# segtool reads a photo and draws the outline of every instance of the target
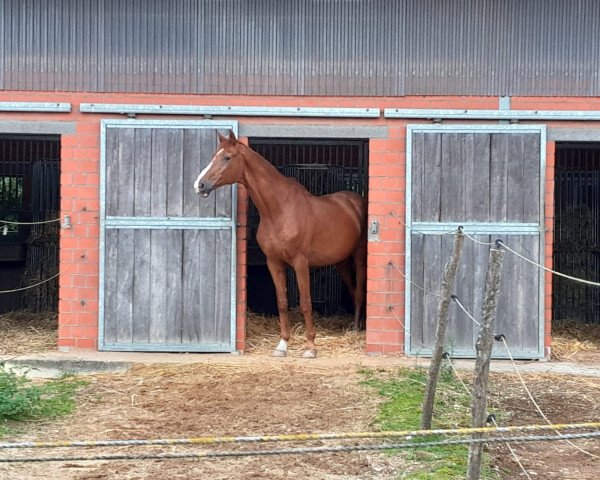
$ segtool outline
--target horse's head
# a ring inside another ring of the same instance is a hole
[[[208,197],[211,191],[221,186],[235,183],[240,180],[243,172],[243,167],[242,156],[240,153],[240,143],[236,138],[234,133],[230,130],[228,138],[218,133],[220,144],[219,148],[213,157],[211,161],[198,176],[194,184],[195,191],[204,198]]]

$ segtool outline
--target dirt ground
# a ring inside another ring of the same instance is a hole
[[[208,364],[139,366],[124,374],[97,375],[86,377],[90,382],[79,395],[76,413],[66,418],[20,426],[18,433],[4,441],[92,440],[146,438],[179,438],[204,436],[339,432],[372,430],[380,399],[371,388],[360,383],[364,379],[353,362],[344,363],[348,351],[337,361],[301,361],[297,359],[269,359],[264,352],[241,356],[235,364]],[[73,461],[26,464],[0,464],[0,479],[13,480],[38,479],[90,480],[103,479],[281,479],[402,479],[404,471],[415,470],[414,462],[410,467],[402,456],[371,452],[347,453],[222,459],[109,461]],[[600,378],[545,374],[524,376],[525,380],[539,406],[553,423],[600,421]],[[596,480],[600,466],[600,440],[576,440],[576,445],[595,456],[584,453],[565,442],[513,444],[514,449],[531,478],[561,480]],[[501,425],[544,424],[515,375],[494,373],[491,377],[490,402]],[[209,446],[169,446],[165,447],[119,447],[115,448],[0,451],[2,455],[20,456],[45,455],[88,455],[160,452],[207,451]],[[493,464],[505,479],[526,478],[505,445],[495,444],[490,449]],[[570,360],[600,367],[600,353],[587,350],[571,355]],[[298,444],[247,444],[241,449],[335,445],[328,441]],[[321,349],[330,360],[337,350],[322,344]],[[236,445],[220,445],[218,450],[234,450]],[[468,385],[472,377],[466,372],[460,374]],[[263,356],[260,362],[245,360]],[[0,350],[10,351],[0,343]]]

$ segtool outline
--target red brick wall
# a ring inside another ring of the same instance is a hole
[[[98,326],[99,191],[100,118],[124,118],[116,115],[83,114],[78,111],[80,103],[144,103],[220,105],[304,106],[341,107],[498,109],[497,97],[418,97],[384,98],[198,96],[170,95],[41,93],[23,92],[0,92],[1,101],[71,102],[72,113],[2,113],[3,120],[70,121],[77,123],[76,134],[62,136],[61,191],[61,211],[71,216],[73,229],[61,230],[59,326],[59,347],[97,348]],[[387,139],[371,139],[370,144],[369,167],[369,221],[377,220],[379,224],[379,241],[369,243],[367,294],[367,353],[402,353],[404,346],[404,280],[398,269],[403,272],[405,242],[403,225],[391,212],[404,221],[405,209],[406,120],[380,119],[318,119],[319,124],[387,125],[389,133]],[[238,322],[237,347],[241,350],[245,349],[246,273],[246,253],[245,228],[248,204],[245,190],[240,187],[238,210],[238,306]],[[583,110],[600,110],[600,98],[512,98],[512,109]],[[554,171],[554,144],[548,141],[547,154],[545,225],[546,231],[545,265],[552,266],[552,246]],[[551,294],[551,277],[548,273],[546,277],[546,349],[550,348]],[[314,124],[314,119],[265,119],[250,119],[254,123]],[[557,126],[600,127],[589,122],[552,122]],[[144,116],[139,117],[167,119],[163,116]],[[413,124],[427,122],[409,121]]]

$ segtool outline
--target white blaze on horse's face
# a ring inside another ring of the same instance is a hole
[[[201,195],[204,198],[208,198],[209,194],[212,189],[206,189],[206,184],[205,186],[204,178],[213,166],[216,160],[220,155],[224,153],[224,149],[222,147],[215,155],[211,161],[202,171],[199,175],[194,183],[194,188],[197,194]]]

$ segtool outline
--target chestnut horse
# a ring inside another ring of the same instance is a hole
[[[265,159],[246,145],[238,141],[231,130],[228,138],[219,134],[220,147],[210,162],[197,178],[194,184],[195,191],[205,199],[213,189],[238,182],[245,186],[260,215],[257,240],[267,259],[267,264],[276,289],[281,339],[272,356],[287,356],[287,348],[290,335],[286,281],[286,265],[291,266],[295,270],[300,296],[300,306],[306,325],[307,345],[303,357],[316,358],[315,337],[310,288],[309,267],[335,264],[354,302],[355,309],[354,328],[358,328],[365,301],[367,236],[366,231],[366,204],[363,198],[355,193],[346,191],[320,196],[314,196],[295,180],[284,176]],[[355,266],[356,277],[355,286],[352,276],[352,259]]]

